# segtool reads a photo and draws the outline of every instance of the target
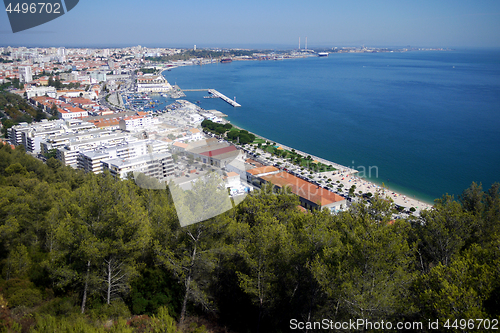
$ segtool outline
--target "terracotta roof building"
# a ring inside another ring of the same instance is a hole
[[[287,172],[274,173],[274,174],[265,175],[258,177],[264,182],[273,184],[276,190],[286,187],[288,187],[291,192],[299,196],[300,202],[303,207],[311,210],[316,209],[328,209],[333,212],[337,212],[346,207],[347,201],[345,198],[319,186],[297,177]]]

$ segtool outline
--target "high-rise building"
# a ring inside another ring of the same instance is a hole
[[[32,77],[32,71],[31,66],[22,66],[18,67],[19,72],[19,76],[20,82],[21,82],[25,83],[30,82],[33,80]]]
[[[66,49],[63,47],[61,47],[57,49],[57,54],[59,63],[60,62],[66,62]]]
[[[61,47],[57,49],[57,55],[61,57],[61,56],[65,56],[66,54],[66,49],[63,47]]]

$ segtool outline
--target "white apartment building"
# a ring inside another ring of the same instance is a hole
[[[81,153],[79,152],[92,151],[102,148],[112,147],[117,145],[126,143],[137,139],[129,136],[129,135],[121,133],[110,135],[79,141],[81,142],[71,142],[62,146],[62,147],[57,148],[57,158],[66,165],[76,168],[78,167],[78,157]]]
[[[168,152],[168,148],[165,142],[154,140],[141,140],[134,142],[128,142],[114,146],[110,146],[105,148],[100,148],[96,150],[84,151],[80,151],[77,160],[77,167],[87,172],[102,173],[102,161],[110,159],[129,159],[152,154],[163,154]]]
[[[109,159],[111,155],[107,152],[95,151],[88,151],[84,152],[79,152],[79,155],[77,159],[77,164],[78,168],[83,170],[86,172],[92,172],[96,174],[102,173],[102,162]]]
[[[61,119],[74,119],[87,117],[89,116],[88,111],[85,110],[78,107],[64,107],[63,109],[59,108],[58,113],[58,117]]]
[[[27,88],[26,90],[27,98],[29,99],[35,97],[41,96],[45,96],[45,95],[52,98],[56,98],[57,96],[57,92],[55,87],[48,87],[42,86],[44,87],[35,87]]]
[[[33,153],[37,153],[41,152],[41,143],[53,136],[60,136],[69,133],[96,128],[93,124],[81,121],[80,120],[68,122],[61,120],[56,120],[50,121],[45,119],[40,122],[31,124],[23,123],[11,127],[8,132],[8,137],[11,144],[16,145],[24,145],[27,151]]]
[[[159,121],[157,117],[145,116],[131,116],[120,120],[119,125],[120,129],[132,132],[141,130],[159,123]]]
[[[154,154],[146,155],[130,159],[112,159],[103,161],[103,170],[109,170],[112,175],[117,176],[123,179],[127,177],[129,173],[138,172],[145,174],[147,176],[155,178],[161,181],[165,181],[174,175],[174,166],[172,156],[168,152],[163,154]]]
[[[54,135],[47,138],[40,143],[41,153],[43,154],[47,153],[50,149],[57,149],[69,144],[73,143],[77,143],[81,141],[99,137],[112,135],[114,132],[110,130],[106,129],[96,129],[94,126],[93,129],[87,130],[83,129],[75,132],[69,131],[62,135]]]

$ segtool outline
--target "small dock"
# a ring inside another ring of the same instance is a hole
[[[226,96],[219,92],[214,89],[209,89],[208,92],[214,96],[215,96],[222,99],[234,107],[241,107],[241,105],[236,102],[237,101],[232,100]]]

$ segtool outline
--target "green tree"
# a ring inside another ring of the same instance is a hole
[[[482,184],[477,185],[474,181],[469,188],[465,190],[459,198],[460,202],[464,210],[471,212],[476,215],[481,214],[484,210],[484,193],[482,189]]]
[[[52,106],[50,110],[50,114],[53,116],[57,116],[58,114],[58,106],[57,108],[56,104],[52,104]]]
[[[79,284],[82,288],[82,294],[81,313],[85,311],[88,294],[101,294],[107,304],[127,293],[130,288],[130,282],[137,274],[136,259],[147,251],[151,235],[151,229],[145,210],[137,196],[137,187],[130,181],[117,181],[108,173],[101,175],[87,174],[85,183],[74,192],[72,200],[68,207],[69,226],[75,232],[71,234],[62,233],[60,241],[70,249],[62,266],[60,261],[53,268],[54,275],[59,277],[58,283],[64,285],[63,281],[72,281],[63,277],[78,276]],[[57,274],[57,267],[64,267],[63,274]]]
[[[349,196],[352,197],[353,197],[355,192],[356,186],[354,185],[352,185],[349,190]]]
[[[430,319],[439,319],[443,324],[447,320],[453,321],[465,318],[487,318],[488,316],[483,305],[493,290],[493,286],[498,277],[498,266],[493,267],[487,264],[483,258],[489,256],[476,245],[447,265],[440,263],[430,269],[429,273],[420,276],[415,284],[416,294],[423,316]],[[498,257],[494,263],[498,265]]]
[[[287,250],[289,250],[289,235],[284,225],[279,223],[275,218],[270,220],[262,220],[251,228],[249,232],[248,241],[241,255],[248,268],[244,271],[237,272],[239,284],[243,291],[249,295],[258,307],[257,333],[259,331],[261,322],[265,313],[272,305],[271,303],[276,299],[276,287],[279,275],[277,271],[279,267],[278,262],[291,255]]]
[[[421,212],[421,218],[414,222],[413,229],[414,237],[418,243],[417,251],[422,272],[428,272],[430,266],[440,263],[446,266],[451,262],[452,257],[460,251],[465,245],[469,239],[476,220],[471,213],[463,211],[461,205],[450,196],[443,196],[443,198],[435,200],[435,205],[433,210],[425,211]]]
[[[21,244],[15,248],[11,250],[4,266],[4,270],[3,275],[7,281],[12,278],[25,278],[28,276],[32,263],[26,247]]]
[[[334,217],[335,223],[328,232],[327,237],[332,240],[330,245],[325,247],[320,255],[314,261],[310,267],[317,280],[332,302],[334,308],[330,310],[331,316],[338,320],[342,320],[355,317],[364,319],[377,320],[395,318],[404,314],[412,314],[415,310],[407,301],[409,293],[409,288],[413,278],[410,272],[412,261],[412,249],[406,240],[409,229],[406,223],[397,221],[391,224],[374,219],[368,214],[363,215],[358,213],[344,213]]]
[[[188,309],[188,304],[196,305],[207,311],[214,311],[214,305],[210,297],[209,289],[211,281],[211,275],[215,268],[218,258],[217,254],[218,250],[217,238],[222,231],[224,224],[219,218],[183,227],[179,226],[172,230],[171,234],[166,237],[163,244],[156,240],[155,247],[154,246],[159,262],[171,272],[183,287],[184,290],[180,315],[180,324],[183,325]]]

